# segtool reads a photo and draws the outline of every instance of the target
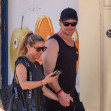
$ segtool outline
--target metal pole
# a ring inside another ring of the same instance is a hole
[[[8,85],[8,0],[1,0],[1,68],[2,82],[2,87],[4,87]]]

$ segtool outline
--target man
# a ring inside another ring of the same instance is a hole
[[[65,8],[61,13],[59,21],[60,27],[60,28],[59,32],[55,34],[51,37],[49,39],[46,43],[47,50],[43,53],[43,62],[44,74],[46,75],[52,72],[57,69],[60,70],[62,70],[62,74],[60,74],[58,81],[54,82],[53,84],[49,84],[47,87],[51,89],[53,92],[57,94],[58,98],[59,101],[57,102],[47,98],[48,97],[43,96],[42,109],[41,111],[84,111],[84,108],[82,104],[79,99],[77,92],[75,88],[76,78],[76,63],[78,59],[78,51],[73,40],[72,41],[72,36],[76,28],[76,27],[78,20],[77,12],[74,9],[70,8]]]

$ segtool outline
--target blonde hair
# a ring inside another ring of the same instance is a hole
[[[36,41],[44,42],[45,41],[39,34],[35,34],[31,31],[27,33],[24,39],[21,43],[18,49],[17,53],[18,57],[21,56],[27,55],[26,54],[28,50],[27,49],[27,44],[30,44],[28,45],[33,46],[34,45]]]

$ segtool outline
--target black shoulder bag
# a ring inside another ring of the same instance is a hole
[[[22,89],[21,89],[20,85],[16,83],[15,72],[14,70],[14,75],[13,79],[12,84],[8,85],[9,86],[2,88],[4,89],[0,89],[0,96],[4,110],[7,111],[28,111],[27,108],[25,100]]]
[[[26,100],[26,96],[24,96],[23,91],[20,86],[21,85],[17,84],[15,75],[16,71],[14,71],[14,75],[13,79],[12,84],[11,84],[4,88],[0,89],[0,98],[2,102],[3,107],[5,111],[36,111],[36,107],[34,105],[34,107],[32,106],[30,110],[30,106],[29,108],[28,104]],[[30,98],[28,99],[31,104],[32,94],[32,90],[28,90],[27,98]],[[29,70],[29,81],[32,81],[32,75]],[[29,68],[29,64],[27,60],[24,58],[26,65],[27,68]]]

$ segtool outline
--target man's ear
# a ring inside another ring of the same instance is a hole
[[[59,21],[59,27],[61,23],[61,22],[60,18]]]
[[[60,18],[59,21],[60,24],[62,22]]]

